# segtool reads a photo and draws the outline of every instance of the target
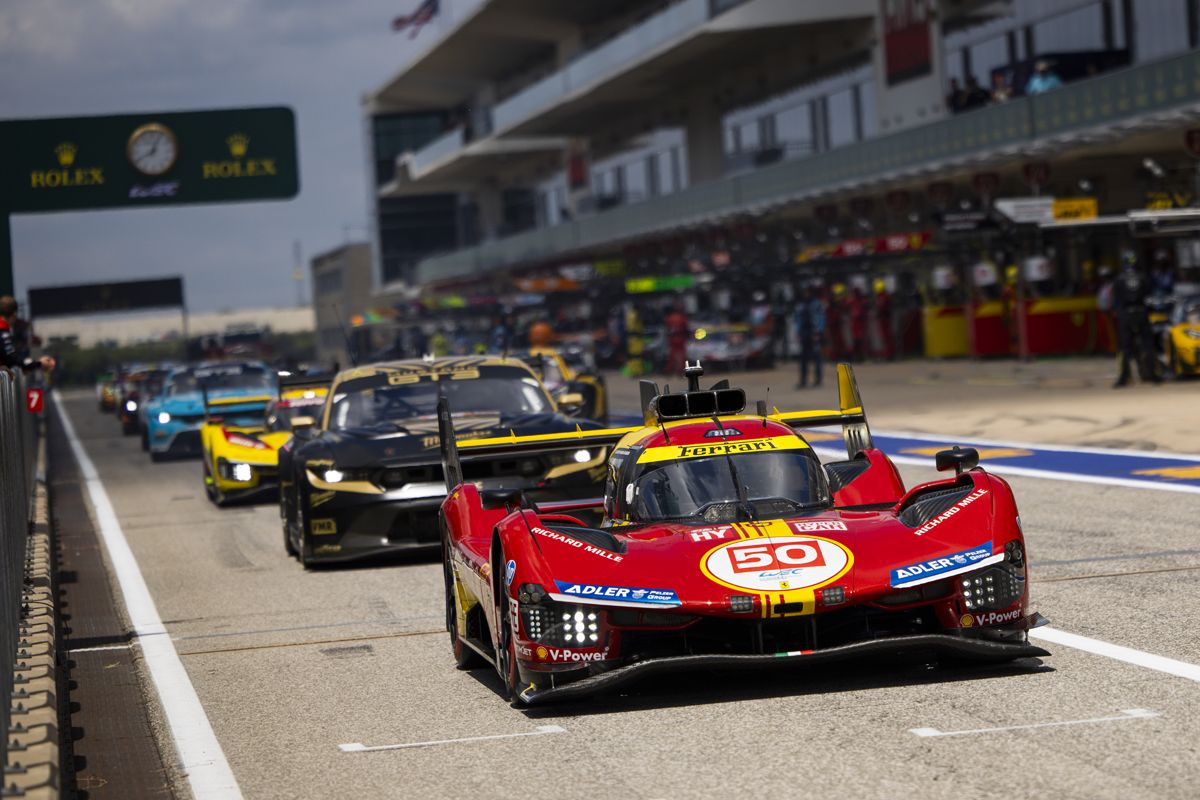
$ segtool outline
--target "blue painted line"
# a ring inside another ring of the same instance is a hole
[[[1194,493],[1200,493],[1200,456],[1001,441],[899,432],[872,431],[875,444],[897,463],[933,466],[933,452],[957,445],[974,447],[980,451],[980,465],[996,473]],[[823,455],[845,458],[839,437],[827,439],[836,429],[826,428],[802,433],[812,434],[810,444]],[[613,415],[613,425],[637,425],[641,420],[636,414]]]

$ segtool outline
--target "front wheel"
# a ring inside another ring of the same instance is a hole
[[[506,588],[501,588],[498,597],[497,624],[499,629],[499,646],[496,656],[496,668],[505,686],[505,697],[515,708],[521,705],[518,696],[521,690],[520,678],[515,649],[515,641],[509,616],[509,600]],[[500,570],[506,562],[502,549],[497,562]]]
[[[470,670],[483,665],[483,659],[471,648],[464,643],[458,633],[458,621],[461,611],[456,584],[450,559],[447,538],[443,534],[443,573],[445,592],[446,625],[456,666],[459,670]]]

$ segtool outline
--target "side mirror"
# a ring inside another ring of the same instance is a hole
[[[580,412],[585,402],[584,396],[580,393],[571,392],[559,395],[557,401],[560,408],[564,413],[571,414]]]
[[[299,416],[292,419],[290,425],[294,435],[300,437],[305,437],[310,435],[315,427],[315,419],[310,416]]]
[[[935,465],[938,472],[954,469],[957,475],[978,465],[979,461],[979,455],[977,450],[973,448],[961,448],[956,445],[953,449],[940,451],[935,454]]]

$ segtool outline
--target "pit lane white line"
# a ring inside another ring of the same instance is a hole
[[[1135,665],[1200,682],[1200,665],[1188,663],[1063,631],[1052,627],[1044,626],[1029,631],[1029,637],[1085,651]]]
[[[1121,478],[1002,465],[989,462],[983,465],[988,472],[1026,477],[1035,477],[1053,480],[1110,485],[1132,488],[1200,494],[1200,486]],[[897,464],[932,467],[935,459],[910,456],[889,455],[890,460]],[[819,455],[836,459],[845,459],[845,451],[821,447],[812,447],[813,452]],[[966,440],[962,440],[964,444],[969,444]]]
[[[479,736],[453,739],[387,745],[367,746],[360,743],[348,743],[338,745],[341,751],[347,753],[374,752],[425,747],[490,740],[505,739],[566,733],[566,729],[557,725],[543,725],[538,727],[536,731],[516,733]]]
[[[95,466],[77,436],[59,393],[55,389],[53,397],[64,430],[87,488],[97,527],[109,557],[134,634],[139,639],[144,658],[168,722],[182,769],[197,800],[238,800],[242,794],[183,664],[163,623]]]
[[[1118,716],[1105,717],[1086,719],[1049,722],[955,731],[940,731],[935,728],[917,728],[908,731],[920,737],[939,737],[969,735],[1072,725],[1123,721],[1158,717],[1162,715],[1157,712],[1144,709],[1126,709]]]

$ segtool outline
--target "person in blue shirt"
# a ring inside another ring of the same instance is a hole
[[[1036,62],[1035,71],[1027,83],[1025,90],[1026,95],[1037,95],[1058,88],[1062,86],[1062,80],[1052,69],[1049,61],[1043,59]]]
[[[793,318],[799,345],[799,381],[795,388],[805,388],[808,384],[808,375],[810,363],[813,368],[815,387],[820,387],[822,380],[822,367],[821,356],[825,327],[825,314],[822,302],[808,285],[802,289],[800,300],[795,309]]]

